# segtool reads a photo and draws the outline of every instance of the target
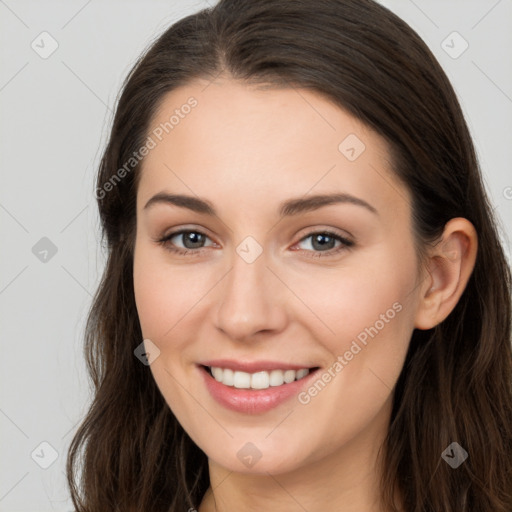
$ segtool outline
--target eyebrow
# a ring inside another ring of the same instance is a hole
[[[331,204],[350,204],[362,207],[379,216],[377,209],[362,199],[346,193],[336,193],[334,194],[323,194],[310,196],[306,198],[293,198],[285,201],[280,205],[279,212],[280,217],[293,216],[302,213],[312,211]],[[158,204],[168,204],[189,209],[198,213],[214,216],[218,216],[214,207],[210,201],[196,197],[179,194],[172,194],[165,192],[160,192],[149,199],[143,209],[146,210],[152,206]]]

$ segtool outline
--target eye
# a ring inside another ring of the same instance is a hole
[[[326,231],[317,231],[309,234],[301,239],[296,246],[308,240],[311,241],[305,243],[306,247],[300,249],[308,253],[309,257],[333,256],[344,250],[352,248],[356,243],[342,236],[332,232]],[[197,255],[202,253],[202,249],[209,246],[218,246],[215,243],[205,244],[210,238],[204,233],[198,230],[192,230],[182,230],[171,233],[155,241],[170,251],[180,255]],[[181,242],[182,246],[177,243]]]
[[[199,250],[206,246],[202,244],[210,238],[204,233],[197,230],[181,230],[169,234],[156,241],[168,250],[182,255],[195,253],[196,254],[202,252]],[[184,247],[181,247],[174,242],[173,239],[182,243]],[[210,247],[217,244],[211,243]]]
[[[349,249],[355,245],[354,242],[338,234],[326,231],[320,231],[318,232],[313,232],[302,238],[298,245],[308,240],[311,240],[305,243],[306,248],[302,249],[314,254],[310,254],[311,257],[318,257],[325,256],[321,253],[328,253],[325,255],[329,256],[336,254],[344,250]],[[336,242],[338,242],[338,246],[336,246]]]

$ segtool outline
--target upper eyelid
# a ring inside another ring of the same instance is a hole
[[[162,235],[164,236],[159,237],[160,240],[169,240],[169,239],[182,234],[192,232],[201,234],[213,241],[214,241],[210,235],[201,229],[191,228],[183,228],[175,231],[172,231],[167,234]]]

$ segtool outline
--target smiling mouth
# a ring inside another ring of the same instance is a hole
[[[302,379],[319,369],[319,367],[309,368],[305,368],[297,370],[287,369],[289,370],[282,370],[260,371],[252,373],[237,371],[228,368],[212,367],[201,365],[204,370],[214,379],[221,384],[238,389],[243,389],[264,390],[273,387],[282,386]]]

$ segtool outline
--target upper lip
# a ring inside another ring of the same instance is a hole
[[[304,364],[292,364],[274,361],[239,361],[223,359],[204,361],[198,364],[205,366],[212,367],[219,367],[225,369],[230,369],[234,371],[241,371],[249,373],[255,373],[261,371],[284,370],[295,370],[316,368],[315,366]]]

